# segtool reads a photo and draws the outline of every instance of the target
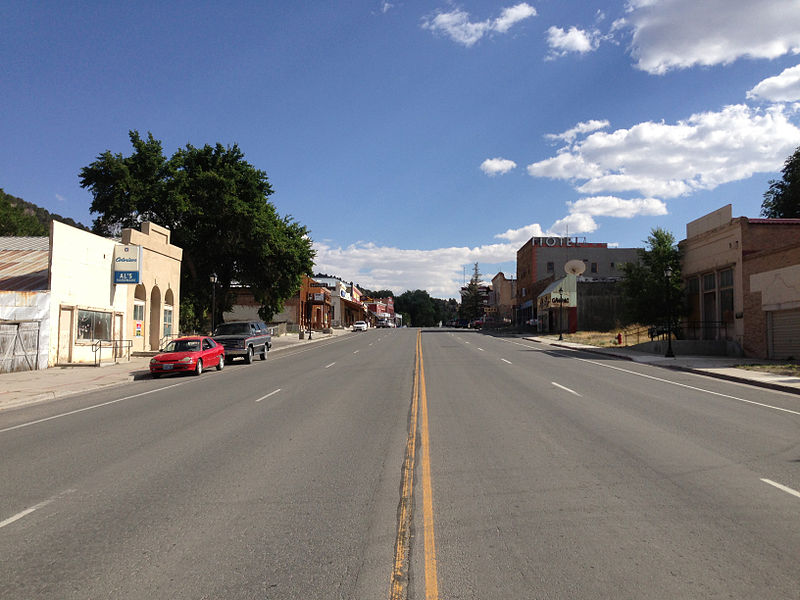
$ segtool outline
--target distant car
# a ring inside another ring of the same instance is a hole
[[[224,368],[225,360],[225,353],[224,348],[209,337],[203,336],[193,336],[177,338],[169,342],[162,351],[151,359],[149,367],[153,378],[157,378],[164,374],[179,372],[191,372],[199,376],[206,368],[213,367],[220,371]]]
[[[271,336],[265,323],[258,321],[231,321],[219,325],[214,331],[213,340],[225,347],[226,359],[229,363],[236,357],[241,357],[248,365],[252,362],[254,354],[258,354],[262,360],[266,360],[268,352],[272,345]]]
[[[353,331],[366,331],[368,328],[367,322],[363,321],[356,321],[353,325]]]

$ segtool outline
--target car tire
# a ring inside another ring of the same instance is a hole
[[[260,359],[263,361],[267,360],[268,353],[268,349],[266,345],[266,343],[263,350],[260,354]]]
[[[226,360],[224,356],[220,354],[218,361],[218,363],[216,367],[217,371],[222,371],[225,365]]]
[[[247,352],[245,358],[245,363],[249,365],[250,364],[252,363],[253,359],[253,351],[252,347],[247,347]]]
[[[198,376],[202,374],[203,370],[203,366],[202,359],[198,359],[195,370],[194,371],[194,375]]]

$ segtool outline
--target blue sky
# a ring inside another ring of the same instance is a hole
[[[735,216],[758,217],[765,189],[800,142],[800,4],[797,0],[600,0],[465,1],[239,2],[0,2],[0,187],[9,193],[89,225],[91,196],[78,185],[78,172],[106,150],[130,155],[129,130],[154,133],[168,156],[184,144],[238,144],[249,162],[269,175],[277,208],[308,227],[317,250],[317,269],[375,289],[426,289],[436,297],[453,297],[476,261],[487,280],[499,270],[515,275],[515,251],[533,235],[566,233],[625,247],[640,247],[653,227],[664,226],[682,240],[687,222],[731,202]]]

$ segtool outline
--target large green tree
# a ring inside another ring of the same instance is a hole
[[[396,297],[394,305],[396,312],[406,315],[410,322],[403,322],[407,325],[417,327],[431,327],[438,324],[436,309],[433,300],[426,290],[409,290]]]
[[[164,156],[161,143],[150,134],[143,140],[137,131],[130,131],[133,154],[126,156],[106,151],[80,172],[80,184],[92,193],[91,213],[99,213],[92,230],[102,235],[118,235],[122,228],[137,227],[146,219],[172,230],[172,243],[183,248],[181,326],[184,331],[200,328],[211,302],[210,274],[218,276],[216,323],[224,310],[230,307],[232,285],[248,286],[260,303],[259,313],[266,321],[282,309],[283,302],[298,290],[303,276],[312,272],[314,252],[306,229],[288,216],[281,217],[268,199],[273,192],[265,173],[246,162],[239,146],[207,145],[198,148],[188,144],[168,159]]]
[[[764,193],[761,215],[768,218],[800,218],[800,146],[795,151],[785,162],[782,171],[782,180],[770,180],[768,190]]]
[[[680,253],[673,234],[661,228],[653,228],[646,241],[646,248],[639,251],[639,263],[627,263],[622,267],[626,277],[622,280],[625,314],[628,321],[645,324],[666,323],[668,314],[675,318],[683,312],[680,258]]]

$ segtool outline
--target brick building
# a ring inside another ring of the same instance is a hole
[[[565,276],[565,264],[571,260],[581,260],[585,265],[585,270],[580,279],[584,281],[612,282],[622,279],[623,275],[622,267],[625,263],[638,261],[638,250],[634,248],[621,248],[609,247],[607,243],[588,243],[584,237],[533,237],[517,251],[517,305],[519,310],[518,321],[524,323],[537,316],[537,299],[552,282],[561,279]]]
[[[732,343],[747,356],[765,358],[800,358],[800,219],[752,219],[745,217],[733,218],[730,204],[687,224],[687,238],[679,243],[683,257],[682,271],[687,293],[688,315],[684,323],[684,335],[688,338]]]

